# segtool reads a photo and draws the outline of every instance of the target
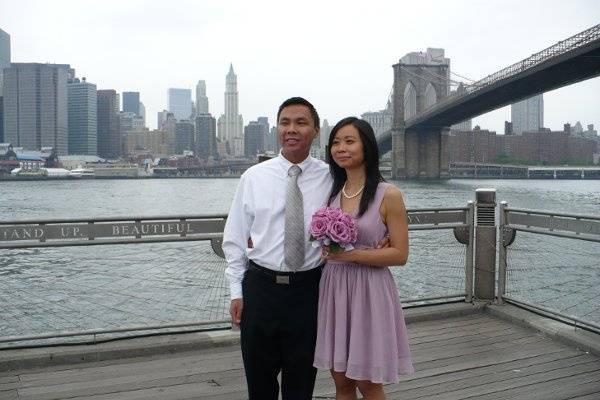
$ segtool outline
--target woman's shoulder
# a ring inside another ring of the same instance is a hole
[[[383,195],[382,202],[403,202],[403,195],[400,189],[396,186],[390,183],[386,182],[380,182],[379,186],[378,188],[383,191]]]

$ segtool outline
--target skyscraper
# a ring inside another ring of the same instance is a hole
[[[4,143],[4,115],[3,98],[4,97],[0,96],[0,143]]]
[[[139,92],[123,92],[122,98],[123,102],[123,107],[122,112],[129,112],[133,113],[138,116],[140,115],[140,96]]]
[[[231,155],[238,156],[242,156],[244,151],[243,130],[243,121],[242,116],[238,114],[238,102],[237,77],[234,72],[232,64],[226,78],[225,105],[225,113],[219,119],[219,126],[221,127],[219,133],[219,138],[227,144]]]
[[[217,158],[216,129],[216,120],[211,114],[205,113],[197,116],[195,120],[196,129],[195,142],[195,153],[197,157],[207,159],[210,157]]]
[[[177,120],[186,120],[190,118],[191,110],[191,89],[172,88],[168,88],[168,110],[173,113]]]
[[[3,72],[4,68],[10,67],[11,63],[10,35],[1,29],[0,30],[0,97],[4,96],[3,95]]]
[[[264,152],[266,149],[266,141],[269,131],[268,117],[259,117],[257,121],[251,121],[244,129],[244,153],[246,157],[254,157],[258,154]]]
[[[539,131],[543,126],[543,116],[544,112],[543,93],[510,105],[511,107],[511,120],[514,134],[519,135],[527,131]]]
[[[69,81],[67,86],[68,106],[68,154],[89,155],[97,155],[97,90],[96,85],[88,82],[83,78],[80,80],[76,78],[73,80]]]
[[[97,143],[98,155],[103,158],[110,159],[116,159],[120,157],[121,153],[121,136],[119,131],[118,110],[118,96],[115,90],[97,90]]]
[[[4,131],[5,141],[11,143],[16,147],[23,147],[30,150],[39,150],[43,147],[53,147],[58,155],[65,155],[68,151],[67,81],[69,76],[74,71],[67,65],[28,63],[13,63],[10,67],[4,70]]]
[[[206,85],[204,80],[199,80],[196,86],[196,111],[198,115],[203,114],[209,114],[209,105],[208,98],[206,95]]]
[[[175,129],[175,154],[183,154],[184,151],[194,151],[194,134],[195,128],[193,123],[187,120],[176,122]]]

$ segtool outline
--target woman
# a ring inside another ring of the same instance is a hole
[[[405,265],[408,255],[408,228],[406,212],[401,192],[394,186],[385,182],[380,173],[378,150],[373,130],[367,122],[354,117],[348,117],[337,123],[330,134],[327,158],[334,181],[328,206],[337,207],[354,216],[358,229],[358,239],[352,251],[331,252],[327,246],[323,246],[323,256],[327,262],[321,279],[318,315],[318,330],[314,366],[323,369],[330,369],[336,388],[336,400],[356,399],[356,389],[360,391],[365,400],[384,399],[383,383],[398,382],[399,375],[413,374],[405,324],[396,286],[388,266]],[[389,234],[389,248],[377,249],[377,242]]]

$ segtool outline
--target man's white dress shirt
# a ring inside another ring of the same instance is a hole
[[[285,205],[287,183],[290,178],[287,171],[293,164],[280,153],[278,157],[260,163],[248,169],[241,177],[226,222],[222,247],[228,264],[225,272],[229,280],[231,299],[242,298],[242,280],[250,260],[264,267],[277,271],[291,272],[284,264],[284,239]],[[312,246],[309,240],[309,227],[312,216],[317,209],[324,206],[330,193],[332,182],[328,164],[310,156],[301,163],[297,165],[303,170],[298,179],[298,184],[303,196],[305,232],[305,263],[299,271],[305,271],[317,267],[321,262],[321,250]],[[248,247],[248,238],[252,239],[253,247]]]

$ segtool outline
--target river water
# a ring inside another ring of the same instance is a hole
[[[227,316],[228,288],[223,275],[224,262],[214,255],[207,243],[169,243],[162,244],[119,245],[45,249],[0,250],[0,314],[0,336],[32,334],[60,330],[80,330],[135,325],[151,325],[177,321],[222,319]],[[0,182],[0,220],[132,216],[222,214],[227,213],[238,179],[148,179],[144,180],[107,180]],[[519,233],[515,242],[509,249],[508,293],[513,296],[599,323],[600,246],[596,243]],[[442,182],[392,182],[402,189],[408,208],[461,207],[474,198],[475,188],[496,187],[498,201],[507,201],[511,207],[594,215],[600,215],[600,181],[498,180],[451,180]],[[392,268],[402,299],[463,293],[465,248],[454,239],[451,231],[411,232],[411,251],[409,262],[404,268]]]

